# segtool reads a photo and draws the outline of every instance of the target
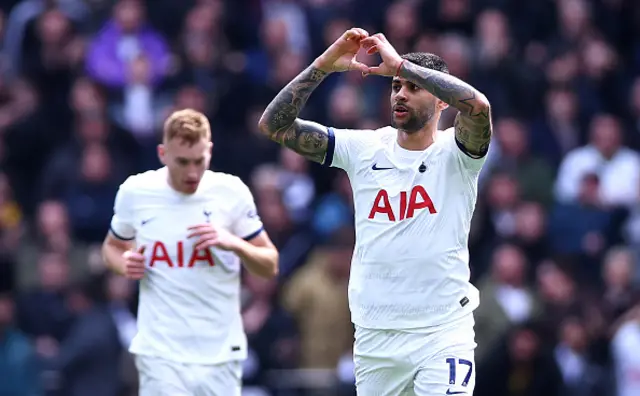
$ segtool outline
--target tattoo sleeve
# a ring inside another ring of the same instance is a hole
[[[467,154],[475,158],[481,158],[487,153],[492,132],[490,104],[484,95],[468,84],[457,78],[448,74],[422,67],[410,62],[406,61],[402,65],[399,75],[431,93],[439,99],[461,111],[456,117],[454,125],[456,140],[465,149]]]
[[[262,116],[259,123],[260,130],[272,140],[295,151],[310,160],[321,163],[324,161],[328,146],[329,138],[327,128],[319,124],[297,118],[312,92],[326,77],[327,73],[309,66],[280,91],[267,107]]]

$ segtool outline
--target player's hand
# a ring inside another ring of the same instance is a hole
[[[223,250],[234,250],[237,245],[238,237],[232,234],[224,229],[208,223],[192,226],[187,229],[190,231],[188,238],[197,237],[199,241],[193,246],[196,251],[212,247],[219,248]]]
[[[369,67],[368,70],[363,72],[365,76],[369,74],[394,77],[396,74],[403,60],[396,50],[388,41],[382,33],[378,33],[374,35],[361,40],[361,45],[369,55],[379,53],[382,59],[382,63],[375,67]]]
[[[123,255],[125,262],[125,268],[124,275],[128,278],[134,280],[139,280],[143,278],[145,271],[145,262],[144,256],[145,246],[141,246],[135,251],[126,251]]]
[[[357,53],[361,48],[361,41],[370,35],[364,29],[356,28],[352,28],[347,31],[330,46],[313,62],[313,66],[327,73],[354,70],[364,73],[370,70],[368,66],[356,60]]]

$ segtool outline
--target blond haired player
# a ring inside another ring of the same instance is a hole
[[[209,171],[212,147],[210,125],[204,114],[191,110],[182,110],[172,114],[165,122],[163,141],[158,147],[158,155],[164,167],[129,177],[120,187],[116,197],[110,231],[103,245],[103,256],[110,269],[131,279],[141,280],[138,319],[138,332],[130,346],[139,371],[141,396],[240,395],[241,383],[241,361],[246,357],[247,347],[240,314],[240,276],[242,263],[249,272],[262,277],[274,277],[278,271],[278,252],[264,230],[249,189],[239,178],[227,174]]]
[[[438,56],[426,53],[414,53],[400,56],[382,34],[370,35],[362,29],[351,29],[345,33],[276,96],[266,109],[260,121],[260,129],[272,139],[314,161],[346,170],[351,182],[355,206],[356,238],[349,285],[349,304],[356,329],[354,351],[356,387],[360,396],[418,395],[423,396],[472,395],[475,383],[473,311],[479,304],[479,292],[469,281],[468,235],[477,195],[477,180],[487,152],[491,134],[490,106],[485,96],[469,85],[449,74],[445,62]],[[339,130],[296,118],[313,90],[331,73],[349,70],[391,78],[392,126],[370,131]],[[459,110],[454,127],[444,132],[437,129],[441,113],[449,105]],[[356,56],[361,49],[381,55],[382,63],[374,68],[356,61]]]

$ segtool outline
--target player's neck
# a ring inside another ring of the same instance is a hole
[[[428,148],[433,143],[436,130],[435,125],[429,124],[417,132],[412,133],[408,133],[402,130],[398,129],[397,138],[398,145],[405,150],[416,151],[422,151]]]

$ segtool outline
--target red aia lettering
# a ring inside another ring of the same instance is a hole
[[[168,267],[185,267],[184,260],[184,244],[181,240],[177,243],[176,252],[176,263],[173,262],[164,243],[160,241],[156,241],[153,246],[150,262],[150,267],[152,267],[159,262],[165,262]],[[210,250],[208,249],[203,249],[198,251],[192,251],[187,266],[190,268],[194,266],[196,262],[201,261],[207,262],[211,268],[214,266],[214,260]]]
[[[400,194],[400,201],[398,211],[398,216],[394,213],[394,209],[391,205],[387,191],[383,189],[379,191],[375,199],[368,218],[373,219],[377,213],[386,214],[389,221],[396,221],[396,217],[401,220],[412,218],[417,210],[427,208],[431,214],[437,213],[432,201],[425,189],[421,185],[413,186],[407,201],[407,192],[403,190]]]

